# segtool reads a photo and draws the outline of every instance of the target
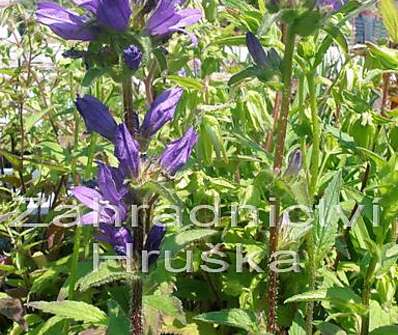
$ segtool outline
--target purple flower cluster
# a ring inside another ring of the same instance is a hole
[[[130,5],[129,0],[72,0],[76,5],[82,8],[87,12],[83,16],[75,12],[64,8],[53,2],[39,2],[36,13],[37,21],[49,27],[55,34],[67,40],[73,40],[90,41],[95,40],[103,28],[112,30],[118,32],[125,32],[128,28],[132,11]],[[145,32],[150,35],[156,37],[165,37],[175,32],[185,32],[184,28],[198,22],[202,16],[201,11],[196,9],[178,9],[183,1],[179,0],[160,0],[150,16],[145,26]]]
[[[183,93],[182,89],[174,88],[165,91],[157,97],[149,109],[137,134],[138,138],[134,138],[124,123],[117,125],[111,114],[110,109],[93,96],[78,97],[75,105],[85,121],[86,127],[89,132],[96,132],[111,141],[115,145],[114,153],[119,162],[119,166],[115,168],[99,162],[96,181],[97,187],[91,188],[84,186],[75,187],[71,193],[83,204],[92,211],[81,217],[81,224],[91,224],[98,223],[100,234],[97,239],[110,243],[118,254],[126,255],[126,245],[133,242],[133,237],[128,229],[121,227],[121,223],[126,222],[128,215],[128,205],[130,197],[129,187],[124,181],[131,180],[141,181],[143,171],[152,171],[163,170],[166,174],[173,175],[185,165],[189,159],[198,137],[196,133],[192,127],[180,138],[170,143],[158,159],[154,167],[152,161],[146,160],[140,151],[140,140],[149,141],[158,130],[173,118],[178,103]],[[148,234],[145,246],[146,251],[159,250],[161,242],[165,233],[165,227],[161,225],[154,225]],[[149,264],[155,261],[156,257],[150,255]]]

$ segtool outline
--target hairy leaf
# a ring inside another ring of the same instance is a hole
[[[98,308],[92,305],[88,304],[84,302],[76,301],[64,301],[56,302],[36,301],[28,304],[29,307],[41,310],[41,311],[77,321],[81,321],[90,323],[107,325],[108,321],[108,318],[105,313]]]
[[[217,324],[229,326],[239,328],[245,330],[250,333],[258,334],[259,332],[258,324],[254,312],[235,308],[232,309],[214,312],[204,313],[194,318],[200,321]]]

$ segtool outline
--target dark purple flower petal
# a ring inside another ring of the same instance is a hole
[[[265,52],[260,42],[254,34],[250,32],[249,31],[246,35],[246,40],[247,46],[252,57],[254,61],[258,66],[262,67],[267,65],[267,57]]]
[[[122,196],[123,197],[128,193],[128,189],[127,185],[124,184],[125,176],[123,172],[118,168],[116,168],[112,167],[111,170],[112,176],[117,188],[119,192]]]
[[[190,128],[184,135],[184,136],[168,145],[162,154],[160,158],[160,163],[161,167],[165,170],[171,175],[173,175],[186,164],[191,155],[193,148],[197,142],[198,136],[194,129]]]
[[[125,63],[129,69],[134,70],[138,70],[139,67],[141,63],[143,54],[142,53],[140,49],[135,45],[131,45],[123,51],[123,54]]]
[[[144,250],[146,250],[149,252],[155,250],[159,250],[160,248],[161,243],[165,235],[166,231],[166,226],[162,224],[154,224],[149,232],[145,243]]]
[[[74,40],[89,41],[94,40],[96,36],[95,29],[86,22],[86,18],[62,7],[55,3],[49,2],[42,2],[38,4],[36,14],[37,21],[47,26],[56,34],[66,40]]]
[[[159,251],[160,249],[161,244],[166,232],[166,226],[162,224],[156,224],[154,225],[153,225],[147,236],[147,237],[144,248],[148,253],[152,251]],[[159,256],[159,255],[155,254],[151,254],[148,258],[148,264],[149,266],[154,263]]]
[[[113,176],[111,168],[104,164],[99,163],[99,167],[97,175],[97,183],[104,200],[108,201],[113,204],[120,204],[122,197],[117,188]]]
[[[82,116],[84,120],[86,125],[87,131],[92,132],[96,132],[100,134],[111,141],[113,141],[117,125],[110,112],[109,108],[93,96],[86,95],[82,98],[78,97],[75,104],[79,112]]]
[[[130,6],[129,0],[98,0],[98,5],[97,9],[96,14],[97,19],[100,24],[108,28],[112,29],[116,31],[123,32],[127,30],[129,24],[129,20],[132,13]]]
[[[127,243],[133,243],[133,239],[129,230],[123,227],[116,227],[112,225],[106,224],[100,224],[100,233],[97,237],[98,240],[103,241],[112,245],[113,249],[120,255],[125,256],[127,253]]]
[[[200,10],[196,9],[186,9],[178,10],[176,6],[182,2],[175,0],[161,0],[153,13],[147,22],[145,29],[150,35],[160,37],[165,37],[169,35],[174,32],[180,31],[184,28],[188,26],[192,25],[196,23],[202,18],[202,14]]]
[[[114,173],[111,167],[101,163],[99,163],[99,167],[97,175],[97,183],[104,200],[110,203],[105,205],[101,209],[101,213],[104,213],[108,216],[112,218],[112,220],[117,220],[120,222],[124,221],[127,217],[127,207],[123,201],[123,197],[127,194],[128,190],[126,186],[120,185],[119,181],[115,181],[114,177]]]
[[[144,118],[143,123],[140,129],[141,135],[147,138],[152,137],[162,126],[173,118],[177,105],[184,91],[180,88],[174,88],[165,91],[157,97],[146,114]]]
[[[130,133],[125,124],[120,124],[117,128],[115,139],[115,155],[118,159],[120,163],[120,168],[123,173],[127,176],[131,176],[137,178],[139,174],[140,164],[140,158],[139,145],[137,141],[133,139]]]

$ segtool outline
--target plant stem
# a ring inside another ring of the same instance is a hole
[[[284,87],[282,92],[281,111],[279,120],[278,124],[276,149],[275,153],[274,168],[275,173],[278,175],[280,174],[283,162],[286,133],[287,124],[290,104],[291,97],[292,79],[293,59],[295,39],[295,34],[288,28],[285,45],[285,53],[283,61],[282,70],[282,79]]]
[[[91,136],[89,148],[88,159],[87,164],[85,169],[85,173],[84,175],[85,179],[89,179],[91,177],[95,155],[96,154],[95,150],[97,142],[97,134],[92,134]]]
[[[320,148],[320,136],[321,138],[320,124],[318,114],[318,107],[316,97],[316,90],[314,78],[316,73],[310,72],[307,77],[308,86],[309,92],[310,104],[312,124],[313,136],[313,141],[311,159],[311,164],[310,171],[311,175],[310,188],[310,194],[312,198],[316,192],[316,188],[318,177],[319,166]]]
[[[138,121],[138,115],[134,112],[133,105],[133,94],[132,81],[131,77],[128,78],[123,80],[122,85],[123,97],[123,101],[125,116],[125,122],[131,134],[134,135],[137,131],[139,126]]]
[[[137,277],[132,280],[131,285],[131,292],[130,315],[131,335],[141,335],[144,333],[143,318],[142,302],[143,288],[143,284],[141,276],[142,254],[144,242],[144,228],[148,220],[150,220],[150,210],[143,206],[139,213],[138,226],[133,228],[132,235],[134,236],[133,253],[133,259],[136,269],[139,273]]]
[[[277,318],[277,307],[278,285],[278,273],[270,268],[268,276],[268,320],[267,329],[270,333],[274,334],[278,331]],[[279,229],[278,225],[279,217],[279,202],[275,197],[269,202],[275,209],[273,222],[270,222],[271,225],[270,230],[270,262],[275,261],[273,258],[278,246],[278,241]]]
[[[362,293],[362,301],[363,305],[369,309],[370,295],[373,274],[377,264],[377,257],[373,256],[370,262],[366,276],[364,280],[364,285]],[[369,333],[369,310],[361,317],[361,335],[368,335]]]
[[[146,210],[142,210],[139,214],[138,225],[137,227],[132,227],[132,236],[134,237],[133,250],[133,263],[138,274],[137,278],[132,279],[130,286],[130,335],[144,335],[143,314],[142,304],[143,286],[142,278],[140,277],[141,271],[142,254],[144,238],[144,233],[145,221],[148,214]],[[138,116],[133,109],[133,100],[132,81],[131,77],[122,81],[123,101],[125,116],[125,122],[130,133],[134,136],[138,129]],[[132,198],[131,205],[135,202]]]
[[[316,97],[316,90],[314,78],[316,73],[310,72],[307,76],[308,87],[309,93],[313,135],[313,141],[311,157],[310,174],[311,176],[309,190],[310,196],[313,197],[316,191],[319,168],[320,146],[320,138],[321,134],[320,129],[320,124],[318,116],[318,107]],[[308,264],[307,263],[308,271],[308,282],[309,290],[311,291],[315,289],[316,279],[315,253],[314,248],[314,240],[313,231],[311,230],[308,235],[307,242]],[[312,335],[312,329],[314,302],[308,302],[306,305],[306,334]]]
[[[77,270],[79,261],[80,251],[80,247],[82,228],[79,224],[76,228],[74,238],[74,242],[72,258],[71,269],[70,279],[68,291],[68,296],[69,300],[73,300],[74,297],[75,287],[77,279]]]
[[[131,296],[130,313],[131,335],[142,335],[144,332],[142,309],[142,296],[143,284],[141,278],[137,278],[132,280],[131,285]]]
[[[308,264],[307,263],[308,269],[308,283],[309,291],[313,291],[315,289],[316,279],[315,251],[314,250],[314,239],[313,230],[311,230],[308,235],[307,242]],[[306,320],[305,327],[307,335],[312,335],[312,331],[313,327],[312,326],[313,320],[314,302],[311,301],[306,303]]]
[[[275,100],[273,110],[273,121],[272,130],[269,131],[267,135],[265,143],[264,148],[267,152],[272,152],[273,138],[273,137],[279,117],[279,113],[281,101],[281,96],[280,92],[276,92]]]
[[[282,76],[283,86],[280,117],[279,116],[277,131],[277,138],[274,162],[274,171],[276,175],[280,175],[283,163],[286,132],[291,97],[293,61],[295,42],[295,33],[287,26],[284,38],[285,49],[282,67]],[[276,333],[278,329],[276,315],[278,288],[278,273],[270,268],[268,282],[268,323],[267,328],[269,332]],[[276,213],[274,222],[270,222],[270,260],[274,257],[278,245],[279,217],[279,201],[275,199]]]

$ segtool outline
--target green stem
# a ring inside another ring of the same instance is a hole
[[[88,159],[87,164],[85,169],[85,173],[84,175],[86,179],[89,179],[91,177],[93,168],[93,164],[96,152],[95,147],[96,149],[97,139],[97,134],[92,134],[90,140],[89,150],[88,155]]]
[[[284,57],[282,67],[282,75],[283,87],[281,105],[281,111],[278,122],[277,133],[277,138],[274,161],[274,171],[278,176],[281,172],[284,155],[286,132],[290,105],[292,84],[293,62],[295,43],[295,33],[288,27],[286,27],[286,33],[284,41],[285,47]],[[278,330],[276,315],[277,311],[278,281],[278,273],[270,269],[268,277],[268,321],[267,330],[271,333],[275,334]],[[274,257],[278,247],[279,215],[276,215],[275,219],[270,228],[270,260]],[[275,206],[279,207],[279,201],[275,198]]]
[[[313,196],[315,195],[318,178],[319,167],[320,147],[320,139],[321,135],[320,124],[318,114],[318,109],[316,91],[315,81],[314,79],[316,74],[312,72],[307,75],[307,78],[309,93],[312,124],[313,136],[313,141],[311,159],[310,174],[311,172],[310,191],[310,195]]]
[[[318,110],[315,81],[315,74],[311,71],[307,76],[308,88],[309,92],[311,115],[312,122],[313,142],[311,155],[310,176],[310,181],[309,192],[311,197],[313,197],[316,191],[319,169],[320,145],[320,139],[321,133],[320,128],[320,124],[318,116]],[[307,247],[308,261],[307,268],[309,277],[308,282],[309,290],[311,291],[315,289],[316,281],[316,268],[315,261],[314,240],[313,231],[311,230],[308,235],[307,242]],[[306,305],[306,334],[312,335],[312,330],[314,302],[308,302]]]
[[[366,276],[364,281],[364,285],[362,293],[362,302],[364,306],[368,309],[366,313],[362,315],[361,322],[361,335],[368,335],[369,333],[369,312],[370,294],[373,274],[377,264],[377,257],[373,256],[370,262]]]
[[[135,134],[137,130],[138,125],[137,122],[137,115],[134,111],[133,106],[133,92],[132,81],[131,77],[124,79],[122,83],[123,98],[123,102],[125,117],[125,122],[131,134]]]
[[[286,133],[289,110],[291,97],[292,81],[293,63],[293,59],[295,43],[295,34],[288,28],[285,44],[285,53],[283,61],[282,70],[282,80],[284,85],[282,94],[281,111],[279,120],[278,124],[277,135],[277,139],[275,155],[274,166],[274,170],[278,175],[280,174],[283,162]]]
[[[79,224],[76,228],[74,239],[73,253],[72,256],[71,270],[69,286],[68,295],[69,300],[73,300],[74,299],[75,287],[77,279],[77,271],[80,255],[80,247],[82,228]]]
[[[308,264],[307,262],[308,279],[308,283],[309,291],[315,290],[316,280],[316,271],[315,258],[314,241],[314,237],[312,229],[308,235],[307,242]],[[307,335],[312,335],[313,325],[312,327],[313,320],[314,302],[311,301],[306,304],[306,320],[305,327]]]

